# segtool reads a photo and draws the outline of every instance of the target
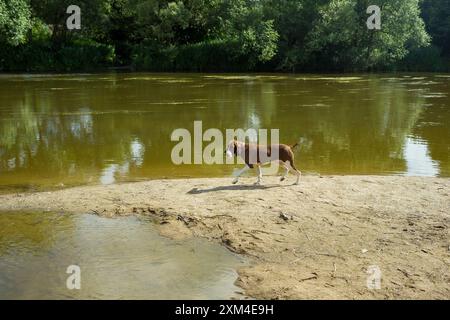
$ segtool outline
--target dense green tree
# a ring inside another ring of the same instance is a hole
[[[204,56],[212,50],[224,50],[229,62],[245,64],[247,69],[252,69],[255,65],[268,61],[273,58],[277,50],[277,44],[278,34],[274,28],[273,21],[264,18],[263,2],[251,0],[193,0],[175,1],[148,0],[134,2],[138,13],[138,22],[141,38],[155,47],[179,47],[185,52],[195,54],[192,50],[197,50],[201,59],[197,59],[198,63],[203,63],[199,60],[211,60]],[[172,50],[168,55],[174,60],[179,60],[177,53]],[[185,65],[181,60],[181,65]],[[209,66],[214,68],[214,64]]]
[[[118,66],[133,65],[137,68],[153,70],[228,71],[266,70],[303,71],[338,71],[405,70],[436,71],[450,69],[450,43],[450,2],[446,0],[188,0],[79,0],[75,3],[71,0],[0,0],[0,42],[2,46],[0,53],[0,70],[77,70],[81,67],[103,67],[112,63]],[[368,30],[366,23],[368,16],[366,8],[374,4],[382,8],[382,30]],[[81,30],[68,30],[66,26],[67,15],[66,10],[71,3],[81,7]]]
[[[247,64],[251,67],[260,62],[265,62],[271,60],[275,55],[277,51],[277,43],[279,36],[278,32],[274,29],[274,21],[265,18],[264,11],[263,2],[251,0],[229,0],[223,2],[222,9],[223,14],[219,33],[218,34],[219,38],[238,42],[238,51],[233,53],[238,56],[248,56]]]
[[[31,12],[27,0],[0,0],[0,42],[5,42],[12,45],[17,45],[26,41],[27,34],[31,27]]]
[[[33,15],[41,20],[49,26],[51,30],[52,38],[52,42],[62,42],[77,36],[84,36],[96,40],[105,38],[105,32],[107,32],[107,23],[109,19],[109,15],[111,8],[111,0],[77,0],[76,3],[72,0],[30,0]],[[68,7],[73,4],[79,5],[81,12],[81,30],[68,30],[66,24],[67,19],[69,15],[66,11]]]
[[[442,53],[446,56],[450,56],[450,1],[446,0],[426,0],[422,2],[422,15],[425,22],[427,30],[431,36],[433,44],[442,49]]]
[[[330,0],[265,0],[265,15],[274,21],[274,26],[279,35],[278,48],[278,53],[276,61],[276,65],[277,69],[293,71],[304,61],[305,55],[304,49],[305,47],[305,38],[311,30],[316,20],[319,16],[319,9]]]
[[[198,42],[204,40],[213,26],[214,20],[217,20],[216,12],[219,0],[180,0],[176,1],[160,0],[129,0],[129,5],[135,10],[141,38],[150,41],[156,41],[160,44],[164,45],[173,44],[182,44]]]
[[[414,48],[427,45],[429,40],[423,21],[420,16],[419,0],[379,0],[374,2],[366,0],[333,0],[320,10],[320,18],[309,35],[306,46],[307,58],[321,65],[325,65],[335,70],[366,70],[371,68],[388,66],[403,58]],[[366,11],[369,5],[377,3],[381,9],[382,19],[381,30],[369,30],[365,24],[369,16]]]
[[[116,55],[116,64],[121,65],[127,65],[131,63],[131,58],[133,47],[135,44],[143,41],[139,35],[139,27],[137,21],[137,14],[135,8],[129,4],[129,0],[111,0],[111,10],[102,42],[109,43],[114,46]]]

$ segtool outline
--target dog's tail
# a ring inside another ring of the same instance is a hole
[[[300,144],[301,143],[297,142],[295,144],[290,146],[290,147],[293,151],[296,147],[300,146]]]

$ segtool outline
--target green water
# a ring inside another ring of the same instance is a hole
[[[227,176],[236,166],[224,165],[173,165],[170,155],[175,143],[170,141],[171,132],[177,128],[192,129],[194,120],[202,120],[204,130],[210,128],[229,129],[240,128],[279,128],[281,143],[301,142],[301,147],[296,150],[297,165],[303,172],[326,174],[356,174],[450,176],[450,75],[433,74],[324,76],[318,75],[260,75],[152,74],[125,74],[45,75],[0,75],[0,192],[44,189],[83,184],[106,184],[123,181],[159,178]]]
[[[242,291],[233,284],[237,277],[236,268],[242,265],[246,262],[219,245],[196,239],[181,241],[174,241],[159,236],[151,223],[143,218],[132,217],[109,219],[87,214],[27,213],[15,213],[1,212],[0,217],[0,299],[219,299],[242,298],[236,291]],[[70,265],[80,266],[80,290],[67,288],[67,279],[71,274],[65,273]]]

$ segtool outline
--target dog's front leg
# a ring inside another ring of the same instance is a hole
[[[234,184],[238,183],[239,177],[244,173],[250,169],[251,168],[247,165],[245,165],[245,167],[239,171],[238,172],[235,177],[235,179],[231,182]]]
[[[260,165],[257,165],[257,175],[258,173],[257,182],[254,184],[259,185],[261,184],[262,174],[262,170]]]

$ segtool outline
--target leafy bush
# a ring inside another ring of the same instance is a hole
[[[0,71],[25,71],[29,72],[52,71],[69,71],[90,70],[108,67],[112,65],[114,58],[114,48],[109,45],[101,44],[91,41],[80,41],[64,44],[58,49],[48,40],[42,41],[33,41],[23,45],[15,46],[4,45],[3,49],[0,53]]]
[[[56,65],[58,70],[70,71],[77,70],[89,70],[107,67],[113,64],[115,55],[114,53],[114,49],[111,45],[100,44],[93,41],[82,41],[62,46],[62,47],[56,54]]]
[[[447,61],[446,65],[445,60],[441,55],[441,51],[438,47],[434,46],[428,46],[430,47],[420,48],[413,51],[404,59],[398,63],[397,67],[403,71],[428,72],[435,72],[450,71],[450,65]]]
[[[150,45],[139,45],[134,47],[132,58],[134,68],[139,70],[162,71],[189,71],[193,72],[216,71],[227,71],[243,69],[244,64],[247,57],[239,55],[238,50],[238,43],[235,41],[212,40],[214,41],[207,41],[194,44],[182,45],[177,47],[171,46],[164,48],[160,48]]]

